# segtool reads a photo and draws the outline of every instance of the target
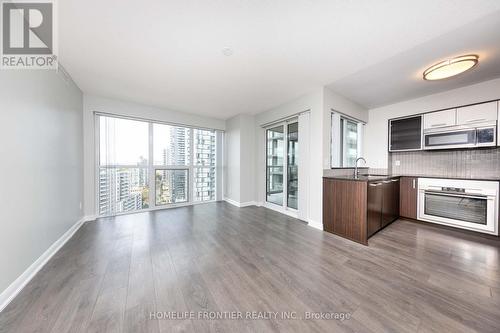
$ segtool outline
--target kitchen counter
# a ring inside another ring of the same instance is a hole
[[[369,176],[361,175],[357,178],[352,175],[328,176],[323,176],[323,178],[328,179],[348,180],[353,181],[381,181],[401,177],[427,178],[446,179],[474,180],[489,181],[500,181],[500,176],[492,178],[493,177],[484,178],[462,177],[445,176],[417,174],[413,175],[401,175],[397,174],[383,175],[376,175],[374,174]]]
[[[365,175],[356,178],[352,176],[324,177],[323,182],[323,226],[324,230],[362,244],[367,245],[368,238],[397,219],[399,215],[399,204],[400,178],[386,175]]]
[[[424,178],[428,178],[449,179],[470,180],[489,181],[500,181],[500,176],[498,177],[489,177],[483,178],[473,177],[469,177],[449,176],[431,175],[419,174],[416,174],[412,175],[395,175],[393,176],[402,177],[407,177]]]
[[[322,178],[329,179],[345,180],[354,181],[360,181],[364,182],[371,181],[381,181],[388,180],[393,178],[397,178],[400,176],[386,175],[378,175],[372,174],[368,176],[366,175],[360,175],[357,177],[352,176],[354,175],[331,176],[325,176]]]

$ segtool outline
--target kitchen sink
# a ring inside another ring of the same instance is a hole
[[[363,174],[358,176],[362,177],[371,178],[375,178],[388,177],[388,175],[378,174]]]

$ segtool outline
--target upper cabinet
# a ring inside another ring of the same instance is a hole
[[[457,125],[472,125],[475,123],[482,122],[497,121],[497,102],[490,102],[486,103],[469,106],[463,107],[457,109]]]
[[[500,143],[496,138],[500,136],[500,128],[497,124],[500,117],[500,101],[493,101],[455,108],[432,112],[401,118],[389,119],[389,152],[436,149],[443,149],[485,147],[493,146]],[[436,144],[431,144],[430,141],[436,141]],[[453,141],[460,139],[460,143]]]
[[[391,119],[389,122],[389,151],[392,152],[398,151],[417,150],[422,149],[422,114],[417,116],[397,119]]]
[[[452,126],[456,125],[456,109],[450,109],[446,110],[424,114],[424,129],[430,129],[443,127]]]
[[[466,125],[473,126],[474,124],[488,122],[495,122],[497,119],[497,108],[498,102],[491,102],[456,108],[457,109],[451,109],[424,114],[424,129],[434,129],[444,127],[459,125]]]

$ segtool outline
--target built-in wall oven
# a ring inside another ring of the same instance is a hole
[[[446,179],[419,178],[418,183],[418,219],[425,221],[457,227],[489,234],[498,235],[498,201],[499,183],[495,181],[485,181]]]
[[[469,148],[478,147],[496,146],[497,139],[496,134],[497,128],[496,123],[489,123],[477,124],[474,126],[467,125],[446,127],[433,129],[424,129],[424,149],[428,150],[433,149]]]

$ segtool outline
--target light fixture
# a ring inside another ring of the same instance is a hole
[[[478,62],[479,57],[476,55],[465,55],[445,60],[430,67],[424,71],[423,76],[424,80],[438,80],[448,78],[457,75],[466,71],[474,67]]]

